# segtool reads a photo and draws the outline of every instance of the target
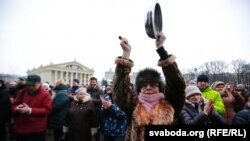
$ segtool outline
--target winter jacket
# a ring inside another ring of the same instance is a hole
[[[60,85],[55,87],[55,96],[52,102],[52,111],[49,117],[49,124],[48,122],[49,128],[60,129],[63,127],[63,124],[66,117],[66,115],[69,109],[69,101],[67,93],[68,87],[65,85]]]
[[[226,122],[224,118],[215,110],[212,114],[213,115],[209,116],[205,115],[203,111],[204,107],[204,100],[201,100],[197,109],[195,107],[191,102],[186,101],[182,110],[181,115],[182,121],[184,125],[213,125],[226,124]]]
[[[108,136],[125,136],[126,132],[127,123],[126,116],[126,115],[116,104],[112,103],[112,105],[107,109],[101,108],[101,130],[103,134],[103,135]],[[111,101],[111,97],[107,94],[105,94],[104,97],[104,99],[110,99]]]
[[[8,89],[6,88],[4,84],[0,87],[0,124],[3,125],[7,122],[10,121],[11,113],[11,108],[10,93]]]
[[[95,108],[93,103],[90,97],[90,95],[84,97],[83,101],[78,101],[75,97],[74,99],[71,103],[69,111],[66,117],[65,127],[66,125],[68,128],[68,139],[71,141],[81,141],[85,140],[87,141],[91,141],[91,129],[93,128],[97,128],[98,126],[97,118]]]
[[[47,122],[48,116],[51,111],[52,106],[52,102],[50,94],[45,90],[41,87],[33,94],[31,96],[29,93],[26,89],[19,92],[16,97],[12,106],[12,110],[14,113],[14,123],[13,128],[15,133],[23,134],[34,133],[44,132],[47,128]],[[20,104],[21,104],[25,102],[28,106],[32,108],[32,110],[31,114],[20,114],[15,112],[16,107]]]
[[[250,124],[250,107],[247,107],[247,109],[242,110],[236,113],[232,121],[232,125],[245,125],[249,126]]]
[[[216,110],[217,110],[219,114],[224,115],[225,111],[225,107],[224,106],[223,101],[219,93],[219,92],[212,90],[212,88],[210,87],[208,87],[202,91],[202,95],[205,99],[210,100],[211,98],[214,102],[214,106]]]

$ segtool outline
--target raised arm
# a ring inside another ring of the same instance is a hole
[[[175,111],[175,119],[178,118],[184,104],[185,98],[185,82],[181,73],[175,61],[176,57],[173,55],[169,55],[163,46],[166,36],[162,33],[158,33],[155,44],[156,44],[157,51],[160,57],[160,59],[158,62],[158,66],[161,66],[165,78],[166,88],[165,92],[166,100],[168,100],[172,105]]]
[[[133,88],[130,82],[130,77],[129,75],[134,64],[132,60],[129,59],[131,50],[131,47],[126,38],[121,38],[121,42],[120,44],[123,51],[122,56],[117,57],[115,61],[116,66],[114,79],[113,82],[113,92],[114,96],[113,97],[116,104],[121,110],[125,112],[129,119],[128,120],[129,122],[134,108],[135,102],[135,95],[133,91]]]

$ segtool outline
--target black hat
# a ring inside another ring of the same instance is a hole
[[[144,85],[149,84],[158,84],[159,86],[159,90],[160,92],[164,92],[164,84],[161,79],[160,73],[155,70],[150,68],[146,68],[146,69],[140,71],[137,76],[135,82],[136,91],[139,95],[140,91],[140,90]]]
[[[33,85],[37,82],[41,82],[41,77],[37,75],[28,75],[27,79],[26,80],[26,85]]]
[[[209,79],[207,75],[203,74],[201,75],[199,75],[197,79],[197,83],[199,82],[203,82],[201,81],[205,82],[209,82]]]

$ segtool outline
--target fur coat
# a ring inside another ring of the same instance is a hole
[[[130,60],[120,57],[116,58],[115,62],[117,65],[115,71],[114,81],[113,85],[114,99],[115,103],[126,113],[127,117],[128,124],[126,138],[125,140],[130,141],[144,141],[144,135],[145,125],[168,125],[175,124],[178,118],[185,101],[185,82],[175,62],[175,57],[170,55],[169,55],[167,59],[159,61],[158,65],[162,67],[162,69],[165,79],[165,89],[164,93],[165,95],[165,99],[160,101],[158,104],[154,105],[150,115],[147,114],[145,109],[139,101],[138,103],[138,98],[134,89],[133,84],[130,83],[130,77],[129,75],[134,64],[132,60]]]

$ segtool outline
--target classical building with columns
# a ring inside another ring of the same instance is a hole
[[[55,64],[51,63],[50,65],[44,66],[41,65],[41,66],[37,68],[33,68],[32,70],[28,70],[27,72],[28,76],[30,74],[36,74],[41,76],[42,82],[48,82],[53,85],[55,85],[55,81],[59,79],[64,79],[67,84],[71,84],[74,78],[79,79],[79,82],[83,84],[88,84],[89,78],[93,76],[94,70],[87,67],[83,65],[76,61],[72,61],[74,62],[68,62],[59,64]]]

